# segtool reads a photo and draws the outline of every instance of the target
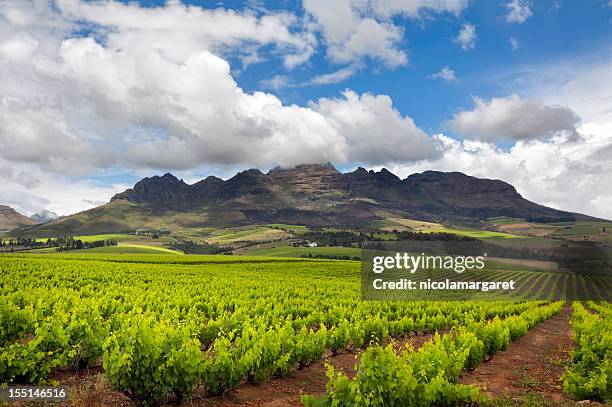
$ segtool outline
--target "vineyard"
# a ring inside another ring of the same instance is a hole
[[[137,255],[128,256],[55,254],[51,255],[0,255],[0,384],[40,384],[53,382],[56,371],[100,366],[113,389],[126,395],[137,405],[154,405],[165,400],[187,400],[197,391],[210,398],[247,383],[264,383],[302,369],[330,355],[363,349],[354,374],[350,376],[328,365],[326,393],[322,396],[303,394],[300,401],[306,406],[409,406],[485,404],[487,397],[477,386],[458,383],[462,371],[475,369],[536,326],[562,311],[563,302],[370,302],[360,300],[359,262],[255,257],[213,256]],[[565,392],[575,397],[604,401],[611,398],[612,351],[611,306],[601,303],[575,304],[572,324],[576,345],[563,380]],[[432,336],[418,348],[396,345],[404,337],[425,334]]]

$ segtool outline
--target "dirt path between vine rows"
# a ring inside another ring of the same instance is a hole
[[[505,400],[509,405],[575,406],[577,402],[563,392],[561,377],[565,371],[565,365],[570,356],[570,352],[573,347],[571,325],[572,309],[571,305],[566,305],[560,313],[547,320],[540,323],[533,328],[522,337],[510,343],[507,350],[496,353],[490,361],[482,363],[474,371],[464,371],[459,382],[465,384],[471,384],[481,387],[489,397]]]

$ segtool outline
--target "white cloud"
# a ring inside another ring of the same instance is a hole
[[[447,66],[444,66],[440,71],[430,75],[429,76],[430,79],[439,79],[443,80],[447,82],[452,82],[457,81],[457,79],[455,75],[455,72]]]
[[[80,173],[115,165],[184,169],[193,168],[203,163],[265,166],[274,164],[289,165],[301,162],[346,161],[348,152],[346,135],[340,133],[323,114],[306,107],[284,105],[275,95],[261,92],[247,93],[235,83],[226,60],[213,52],[222,52],[246,42],[308,52],[309,41],[295,35],[289,30],[294,18],[282,14],[259,17],[227,10],[207,10],[172,2],[163,7],[144,8],[136,5],[111,2],[85,3],[65,0],[58,10],[48,10],[28,19],[29,9],[17,6],[13,14],[32,25],[19,26],[23,33],[18,37],[0,38],[3,77],[12,79],[1,84],[0,158],[15,162],[36,163],[54,171]],[[105,41],[97,41],[92,38],[69,38],[70,28],[76,24],[85,25]],[[355,66],[333,75],[317,78],[317,83],[329,82],[348,75]],[[45,47],[45,53],[37,51],[37,41],[54,37],[55,47]],[[5,19],[0,33],[15,32],[15,24]],[[286,83],[286,77],[280,76],[272,79],[268,85],[279,87]],[[368,47],[367,42],[359,41],[362,47]],[[159,130],[141,132],[141,128]]]
[[[88,3],[77,0],[62,0],[60,4],[62,13],[72,19],[84,19],[88,22],[104,27],[106,32],[106,45],[111,48],[124,49],[153,48],[166,58],[174,62],[184,61],[194,51],[206,49],[218,54],[244,52],[243,56],[247,61],[259,59],[258,49],[271,44],[282,55],[285,66],[290,68],[307,61],[313,53],[316,43],[314,36],[306,31],[298,30],[300,22],[294,15],[286,13],[267,14],[259,17],[248,11],[241,12],[219,8],[211,9],[185,5],[178,1],[167,2],[164,7],[142,7],[135,3],[125,4],[112,1],[104,1]]]
[[[271,78],[262,80],[259,82],[261,87],[264,89],[269,89],[277,91],[291,85],[291,79],[286,75],[276,75]]]
[[[529,5],[526,1],[520,0],[510,0],[506,5],[508,12],[506,16],[506,21],[509,23],[516,23],[520,24],[526,21],[532,14]]]
[[[412,18],[419,18],[426,14],[447,12],[458,15],[468,6],[468,0],[414,0],[408,1],[386,0],[377,1],[351,0],[340,0],[331,2],[324,0],[305,0],[303,4],[305,11],[314,19],[313,30],[321,32],[325,44],[327,48],[327,55],[334,63],[349,63],[358,62],[368,58],[382,63],[389,68],[393,68],[404,65],[408,62],[408,57],[405,51],[401,48],[404,37],[403,29],[392,21],[394,17],[401,16]]]
[[[334,72],[325,74],[318,75],[310,79],[306,84],[315,85],[334,84],[345,80],[351,77],[356,74],[359,70],[359,66],[355,65],[352,65],[347,67],[342,68]]]
[[[82,211],[96,206],[103,202],[108,202],[113,195],[131,186],[124,184],[101,185],[97,183],[72,177],[68,178],[59,177],[55,174],[42,170],[31,164],[13,163],[8,163],[0,159],[0,204],[5,204],[14,208],[22,214],[29,215],[48,209],[61,215],[66,215]]]
[[[269,79],[266,79],[259,82],[260,86],[264,89],[279,90],[290,87],[299,87],[313,85],[323,85],[339,83],[357,74],[362,68],[362,64],[354,64],[342,68],[330,73],[317,75],[301,83],[296,83],[288,75],[276,75]]]
[[[449,123],[452,128],[467,138],[491,142],[499,140],[527,140],[543,138],[549,138],[554,135],[561,134],[572,137],[576,135],[576,125],[579,120],[578,116],[569,108],[562,106],[554,106],[544,105],[541,101],[533,100],[524,100],[515,94],[505,98],[493,98],[488,101],[478,98],[474,99],[474,109],[457,113]]]
[[[455,42],[460,45],[462,49],[466,51],[474,48],[477,37],[476,33],[476,29],[475,25],[469,23],[465,23],[462,27],[459,32],[458,36],[455,38]]]
[[[0,199],[1,205],[6,205],[11,207],[21,214],[28,216],[39,210],[39,208],[46,206],[51,202],[48,199],[34,195],[25,191],[17,190],[0,190]]]
[[[599,50],[593,55],[567,61],[556,61],[513,72],[509,78],[499,78],[503,80],[510,79],[515,76],[523,77],[522,87],[517,90],[532,98],[540,98],[548,105],[566,105],[576,112],[584,123],[599,126],[607,126],[612,125],[612,48]]]
[[[518,50],[516,49],[520,48],[520,43],[518,39],[516,37],[512,36],[509,39],[510,44],[513,50]]]
[[[488,143],[476,141],[458,141],[440,134],[437,138],[444,147],[444,154],[441,158],[412,164],[395,166],[391,170],[397,174],[403,176],[427,170],[450,171],[460,171],[473,176],[492,179],[500,179],[513,185],[526,198],[535,202],[560,209],[579,212],[612,220],[612,192],[609,187],[612,183],[612,165],[607,157],[601,161],[595,161],[591,159],[592,154],[596,154],[603,146],[599,143],[557,140],[545,141],[519,141],[510,150],[502,150]]]
[[[354,92],[346,90],[343,94],[343,98],[335,99],[320,99],[318,103],[311,106],[328,118],[339,133],[345,137],[348,148],[347,157],[350,162],[357,162],[375,165],[385,163],[410,161],[436,157],[440,154],[435,143],[427,134],[417,127],[411,117],[403,116],[393,107],[391,98],[385,95],[376,95],[368,94],[358,95]]]
[[[9,60],[16,61],[23,60],[30,57],[38,47],[39,43],[37,40],[26,33],[18,34],[10,38],[1,44],[0,49],[0,55]]]
[[[429,13],[440,13],[447,12],[456,15],[460,15],[462,11],[466,9],[469,4],[469,0],[378,0],[370,2],[354,2],[358,4],[367,4],[372,10],[374,14],[381,18],[391,18],[397,15],[401,15],[413,18],[419,18]]]
[[[284,104],[273,94],[261,92],[246,93],[232,78],[229,62],[220,55],[245,42],[303,51],[303,42],[287,28],[294,20],[283,15],[257,17],[223,10],[209,10],[169,2],[165,7],[142,8],[136,5],[111,2],[84,3],[64,0],[58,10],[47,10],[27,20],[31,25],[19,26],[23,33],[15,47],[14,35],[6,38],[2,33],[15,32],[17,23],[0,19],[0,49],[14,50],[1,57],[0,72],[7,81],[0,82],[0,158],[12,162],[36,164],[49,170],[71,174],[86,174],[100,168],[121,167],[172,169],[192,169],[207,163],[213,165],[289,165],[307,162],[345,162],[353,153],[349,144],[356,140],[322,112],[313,108]],[[76,27],[87,27],[99,39],[74,37],[70,33]],[[355,65],[333,75],[317,78],[318,83],[331,82],[349,74]],[[286,78],[281,76],[272,79],[269,86],[282,86]],[[377,144],[378,140],[365,137],[358,144]],[[16,7],[21,16],[27,16],[31,9]],[[419,159],[417,152],[406,159]],[[428,146],[430,141],[425,137],[420,139]],[[403,131],[401,125],[390,129]]]
[[[37,176],[33,174],[29,171],[25,171],[19,170],[10,165],[7,163],[0,166],[0,178],[5,182],[13,182],[24,187],[28,189],[34,188],[40,185],[40,181]]]

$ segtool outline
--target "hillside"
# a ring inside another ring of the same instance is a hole
[[[12,230],[24,226],[37,224],[35,221],[19,213],[12,208],[4,205],[0,205],[0,232],[4,232]]]
[[[587,216],[549,208],[524,199],[513,186],[500,180],[480,179],[456,172],[449,173],[428,171],[401,179],[384,168],[377,172],[360,168],[350,173],[340,173],[331,164],[323,165],[303,165],[288,169],[276,168],[266,173],[256,169],[246,170],[225,181],[212,175],[191,185],[170,174],[141,179],[134,187],[114,196],[108,204],[38,226],[22,228],[19,232],[25,235],[54,235],[60,233],[94,233],[113,232],[144,227],[153,228],[165,227],[171,230],[194,228],[240,226],[261,223],[279,223],[324,226],[371,227],[385,219],[399,217],[475,226],[480,224],[483,219],[502,216],[521,219],[538,218],[551,220],[576,219],[592,219]]]

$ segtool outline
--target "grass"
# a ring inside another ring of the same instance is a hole
[[[404,218],[388,218],[387,220],[392,222],[396,225],[404,226],[417,231],[428,230],[438,228],[442,228],[443,225],[436,223],[416,220]]]
[[[159,246],[151,246],[131,244],[121,244],[117,246],[109,246],[82,250],[70,251],[70,253],[81,254],[101,253],[116,254],[167,254],[184,255],[181,252],[163,247]]]
[[[84,242],[89,242],[103,240],[117,240],[118,242],[128,240],[134,240],[143,237],[139,236],[126,234],[101,234],[99,235],[92,235],[76,236],[75,238],[83,241]]]
[[[310,254],[314,255],[331,256],[340,256],[361,257],[361,249],[357,248],[345,247],[295,247],[288,245],[280,245],[275,247],[263,249],[255,249],[248,254],[252,255],[278,257],[299,257]]]
[[[501,224],[501,229],[509,233],[524,236],[552,236],[565,238],[571,240],[579,240],[585,237],[594,238],[598,240],[612,240],[612,222],[601,222],[583,221],[558,223],[528,223],[524,221],[517,223],[509,223]],[[605,233],[601,233],[605,227]]]
[[[525,220],[521,218],[503,217],[496,217],[492,218],[488,218],[487,221],[490,224],[494,224],[503,225],[514,224],[523,223],[526,221]]]
[[[143,237],[127,234],[99,234],[97,235],[86,235],[74,236],[74,238],[80,240],[84,242],[90,242],[104,240],[117,240],[118,242],[122,241],[139,239]],[[43,238],[36,238],[35,240],[38,242],[46,242],[50,237],[45,237]],[[55,236],[50,238],[55,239]]]
[[[559,227],[553,234],[559,236],[589,235],[597,235],[601,233],[602,228],[606,228],[606,232],[609,234],[612,234],[612,223],[608,222],[596,222],[582,221],[578,221],[572,225],[571,224],[571,228],[567,226],[563,227]]]
[[[372,233],[373,237],[376,238],[386,241],[393,241],[397,240],[397,235],[392,233]]]
[[[219,229],[213,232],[211,237],[206,240],[207,243],[212,244],[229,244],[242,241],[265,241],[285,238],[290,236],[288,233],[281,230],[267,227],[247,227],[249,228],[223,229]]]
[[[500,238],[511,239],[518,239],[522,238],[521,236],[505,233],[492,231],[488,231],[473,229],[464,229],[446,228],[442,227],[444,228],[439,228],[422,230],[422,232],[429,233],[449,233],[463,236],[472,237],[480,239]]]
[[[121,243],[117,246],[109,246],[86,249],[57,252],[55,248],[45,248],[28,251],[28,253],[37,254],[65,254],[67,253],[76,255],[95,254],[165,254],[184,255],[183,253],[178,251],[159,246],[142,245],[132,244],[123,244]]]

